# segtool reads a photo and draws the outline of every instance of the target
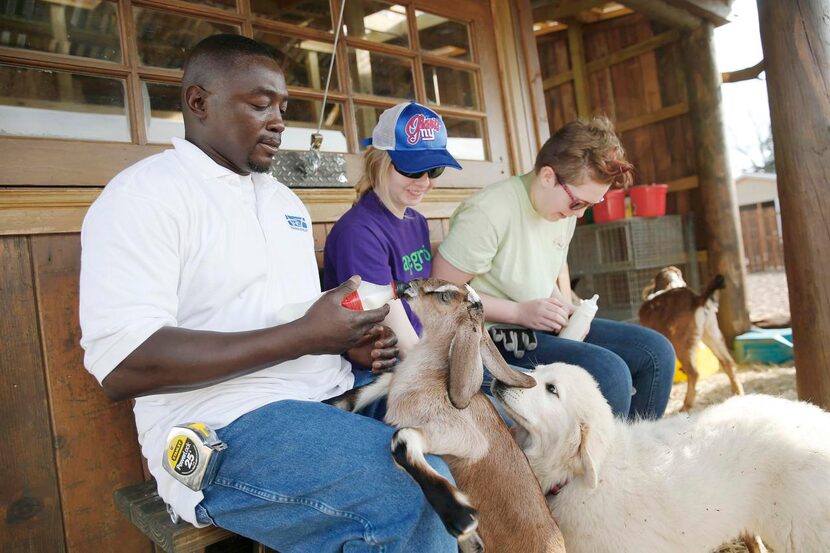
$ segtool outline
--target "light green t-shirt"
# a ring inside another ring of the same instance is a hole
[[[550,296],[556,286],[556,280],[566,262],[569,244],[575,229],[576,217],[572,216],[554,222],[546,220],[532,207],[529,195],[530,178],[512,177],[504,181],[490,185],[463,202],[451,216],[449,233],[439,247],[441,256],[459,270],[475,275],[469,284],[478,292],[495,297],[521,302]]]

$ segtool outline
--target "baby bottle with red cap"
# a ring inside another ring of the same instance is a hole
[[[378,284],[366,281],[362,281],[357,289],[345,296],[341,301],[341,305],[346,308],[355,311],[376,309],[389,302],[398,298],[398,292],[406,284],[393,281],[388,284]],[[288,304],[278,310],[278,318],[284,323],[290,322],[303,316],[318,298],[303,302]]]

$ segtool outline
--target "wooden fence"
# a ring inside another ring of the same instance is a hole
[[[784,266],[783,243],[778,216],[774,202],[761,203],[741,206],[740,213],[743,239],[748,271],[755,272],[773,270],[782,270]]]

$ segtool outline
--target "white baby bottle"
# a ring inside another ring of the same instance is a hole
[[[341,305],[347,309],[359,311],[375,309],[393,300],[398,298],[398,290],[406,284],[394,282],[382,285],[361,280],[359,287],[341,300]],[[278,312],[279,319],[284,323],[290,322],[302,317],[319,297],[308,301],[283,305]]]
[[[582,341],[588,332],[591,323],[598,310],[598,294],[593,295],[595,296],[581,302],[569,319],[567,326],[560,331],[558,335],[559,337],[578,341]]]

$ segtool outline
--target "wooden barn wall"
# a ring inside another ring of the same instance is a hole
[[[685,214],[702,212],[696,176],[697,172],[680,38],[680,33],[637,14],[582,26],[582,39],[587,78],[588,101],[591,115],[607,115],[615,124],[629,158],[635,165],[635,184],[670,183],[671,188],[667,200],[667,213]],[[545,101],[551,133],[578,115],[572,58],[567,29],[538,36],[537,43],[540,64],[545,88]],[[696,227],[696,243],[700,250],[706,242],[706,231],[701,221]]]
[[[130,402],[109,402],[94,379],[83,368],[78,317],[78,278],[80,262],[79,234],[50,235],[0,237],[0,303],[6,311],[0,319],[0,366],[3,372],[0,388],[0,441],[5,446],[3,477],[0,481],[0,506],[4,515],[0,532],[0,552],[28,552],[153,551],[149,542],[114,507],[111,496],[113,490],[144,479]]]

